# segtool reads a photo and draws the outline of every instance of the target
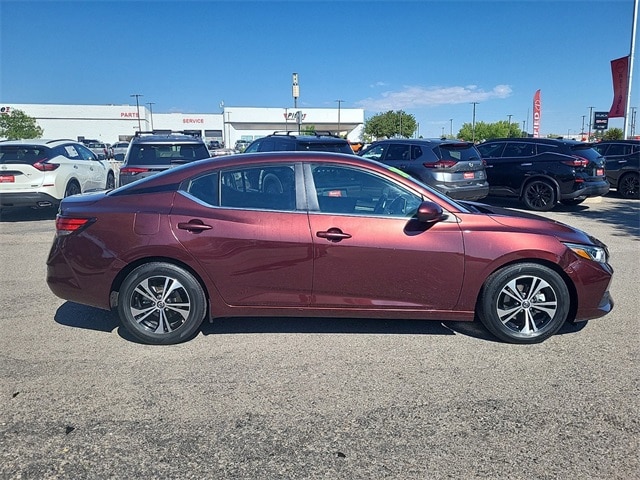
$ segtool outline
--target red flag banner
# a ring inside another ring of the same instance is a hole
[[[540,132],[541,110],[541,98],[540,89],[535,92],[533,103],[533,138],[539,138]]]
[[[608,115],[609,118],[621,117],[625,117],[626,98],[628,93],[629,79],[629,55],[621,58],[611,61],[611,67],[613,80],[614,100]]]

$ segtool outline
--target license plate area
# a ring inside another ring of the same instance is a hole
[[[475,176],[474,172],[464,172],[463,174],[463,178],[466,179],[474,179],[475,177]]]
[[[15,182],[15,178],[14,175],[2,174],[0,174],[0,183],[13,183]]]

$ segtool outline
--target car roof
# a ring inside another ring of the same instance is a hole
[[[493,142],[505,142],[510,141],[514,142],[535,143],[560,144],[571,145],[589,145],[589,142],[582,142],[577,140],[560,138],[544,138],[522,137],[510,137],[508,138],[498,138],[486,140],[485,144],[486,143]]]
[[[79,142],[69,139],[45,139],[39,138],[37,139],[28,139],[10,140],[6,140],[0,141],[0,146],[11,145],[36,145],[40,146],[53,147],[57,146],[61,144],[73,143],[78,144]]]
[[[432,144],[437,145],[446,143],[449,144],[471,144],[473,143],[464,140],[454,139],[430,138],[432,139],[422,138],[418,139],[396,138],[398,139],[391,138],[389,139],[384,139],[375,141],[371,145],[382,143],[399,143],[422,144]]]

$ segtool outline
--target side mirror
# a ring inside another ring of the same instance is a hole
[[[419,222],[429,224],[438,222],[444,220],[447,216],[439,205],[433,202],[427,201],[422,202],[418,208],[417,214],[417,218]]]

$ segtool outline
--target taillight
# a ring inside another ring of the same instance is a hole
[[[434,163],[424,163],[423,165],[427,168],[450,168],[457,164],[457,161],[449,160],[440,160]]]
[[[65,217],[58,215],[56,218],[56,233],[59,235],[67,235],[72,233],[77,232],[87,227],[96,220],[95,219],[89,218],[79,218]]]
[[[589,163],[589,160],[582,157],[576,156],[572,156],[572,160],[568,160],[562,161],[562,163],[573,167],[587,167]]]
[[[125,167],[120,169],[120,173],[130,174],[132,175],[147,172],[150,170],[148,168],[132,167]]]
[[[47,163],[46,159],[42,159],[37,161],[37,162],[33,164],[33,167],[40,171],[52,171],[58,168],[60,164]]]

